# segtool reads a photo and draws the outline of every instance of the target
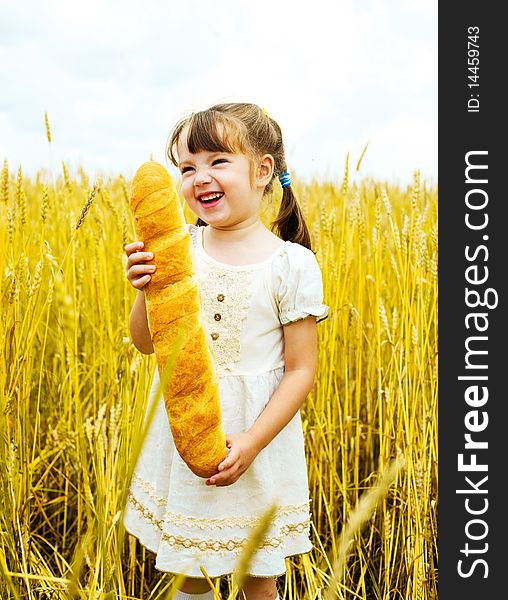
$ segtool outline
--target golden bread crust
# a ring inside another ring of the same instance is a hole
[[[176,448],[182,458],[193,472],[200,477],[209,477],[217,472],[217,466],[226,457],[226,442],[221,419],[218,382],[200,318],[199,292],[193,269],[190,236],[186,228],[183,212],[172,180],[166,169],[154,160],[140,166],[132,180],[130,202],[135,221],[138,239],[144,242],[144,251],[153,253],[157,268],[144,288],[151,337],[161,375],[172,354],[174,343],[179,332],[183,331],[183,342],[167,385],[163,391],[165,405]]]

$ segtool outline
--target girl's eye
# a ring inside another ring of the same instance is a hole
[[[192,167],[188,166],[181,168],[181,173],[184,174],[190,171],[191,169],[192,171]]]
[[[220,159],[215,159],[212,164],[213,165],[217,164],[226,163],[228,162],[227,159],[223,158],[218,158]]]

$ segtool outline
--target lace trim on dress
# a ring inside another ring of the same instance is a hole
[[[242,324],[247,316],[250,303],[250,294],[252,273],[248,271],[235,272],[224,270],[219,267],[209,266],[203,274],[200,284],[204,318],[207,332],[210,337],[212,350],[219,375],[234,369],[234,364],[241,359],[241,344]]]
[[[189,538],[179,535],[173,535],[165,532],[161,536],[162,540],[173,546],[187,548],[195,548],[203,552],[210,551],[214,551],[223,554],[227,552],[239,551],[246,546],[248,542],[248,538],[236,538],[225,540]],[[258,546],[259,549],[270,550],[279,548],[285,544],[284,536],[290,535],[295,536],[303,533],[308,530],[310,523],[310,518],[305,521],[281,527],[281,536],[276,536],[264,539]]]
[[[221,553],[239,551],[248,543],[248,537],[227,539],[214,539],[192,538],[179,535],[173,535],[163,530],[164,520],[157,520],[151,511],[140,503],[130,491],[129,496],[129,503],[142,517],[145,520],[153,525],[162,532],[161,539],[165,542],[174,547],[190,549],[190,548],[197,549],[201,551],[213,551]],[[294,537],[304,533],[308,533],[310,526],[310,515],[305,520],[292,523],[286,523],[279,528],[280,536],[274,536],[264,539],[259,546],[260,549],[270,550],[279,548],[284,545],[286,536],[290,536]]]
[[[203,316],[204,326],[207,336],[207,340],[213,356],[217,373],[221,375],[234,369],[234,364],[241,359],[241,342],[242,324],[247,316],[250,304],[252,272],[248,270],[244,271],[231,271],[221,267],[207,264],[202,273],[197,273]],[[193,246],[196,248],[200,242],[198,237],[199,233],[198,226],[189,226],[189,231]]]
[[[146,507],[140,502],[137,500],[131,491],[129,491],[128,498],[128,502],[142,517],[146,521],[158,529],[162,531],[163,525],[163,519],[157,519],[151,510]]]
[[[280,314],[279,318],[282,325],[285,325],[306,318],[311,315],[316,317],[316,324],[328,317],[329,307],[323,304],[317,304],[288,311]]]
[[[190,225],[190,226],[188,229],[191,238],[192,244],[195,248],[197,244],[197,226],[193,225]]]
[[[219,519],[211,518],[203,519],[174,513],[167,511],[163,519],[176,525],[183,525],[189,527],[195,527],[202,530],[213,529],[223,529],[235,527],[244,528],[252,528],[258,523],[259,519],[258,517],[243,516],[223,518]],[[275,525],[280,522],[283,516],[288,516],[296,512],[303,512],[308,514],[309,506],[309,502],[299,505],[288,505],[280,508],[275,519],[271,522]]]
[[[167,504],[167,500],[163,497],[157,496],[153,487],[150,483],[135,473],[132,478],[132,479],[136,484],[139,488],[143,490],[157,506],[165,507]]]
[[[223,518],[200,518],[176,513],[166,510],[164,515],[163,522],[170,522],[175,525],[198,528],[202,530],[215,529],[224,529],[233,527],[248,528],[252,528],[258,523],[259,517],[255,516],[230,516]],[[285,505],[278,507],[272,523],[275,525],[281,522],[284,517],[288,517],[296,513],[303,513],[303,517],[309,514],[310,504],[310,500],[299,504]],[[167,500],[156,495],[153,487],[150,483],[136,474],[132,479],[149,497],[157,506],[167,507]],[[132,499],[142,510],[138,511],[147,514],[151,511],[145,507],[137,500],[132,492],[128,499]]]

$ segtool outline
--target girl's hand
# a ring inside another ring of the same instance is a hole
[[[127,256],[126,275],[129,282],[134,288],[140,290],[150,281],[151,275],[156,269],[155,265],[146,264],[146,261],[153,259],[153,254],[148,252],[143,252],[144,242],[134,242],[133,243],[127,244],[124,249]]]
[[[226,445],[229,449],[229,453],[219,466],[219,472],[206,480],[206,485],[227,486],[236,482],[247,469],[260,451],[252,435],[247,432],[226,435]]]

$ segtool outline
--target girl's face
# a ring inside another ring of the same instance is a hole
[[[182,177],[182,193],[191,210],[204,221],[212,226],[224,229],[243,227],[253,223],[259,218],[261,200],[266,182],[261,184],[260,179],[252,176],[252,164],[245,155],[237,153],[202,151],[193,154],[189,152],[185,141],[187,132],[184,129],[177,146],[180,173]]]

